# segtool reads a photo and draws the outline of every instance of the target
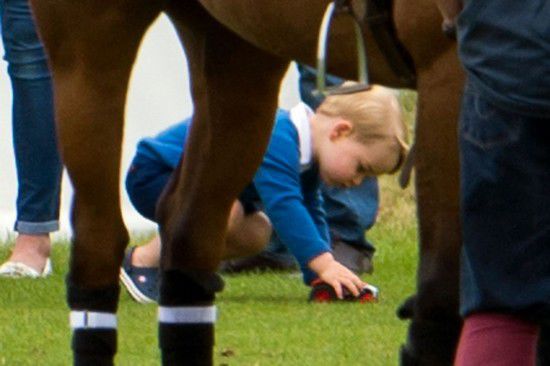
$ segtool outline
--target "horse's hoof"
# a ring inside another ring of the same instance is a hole
[[[540,331],[538,345],[537,362],[537,366],[550,366],[550,326],[546,325],[543,325]]]
[[[400,305],[396,312],[397,315],[399,319],[404,320],[410,319],[413,317],[414,313],[414,306],[416,299],[416,295],[411,295]]]
[[[402,365],[443,366],[452,365],[455,351],[462,324],[460,318],[450,318],[442,318],[437,321],[424,319],[422,320],[414,320],[410,323],[407,342],[401,349],[401,359]]]
[[[427,355],[421,356],[416,354],[412,351],[405,345],[402,345],[400,352],[400,366],[452,366],[452,360],[445,360],[435,357]]]
[[[414,357],[410,351],[409,351],[405,345],[402,345],[401,349],[400,350],[400,366],[417,366],[420,364],[419,363],[415,356]]]

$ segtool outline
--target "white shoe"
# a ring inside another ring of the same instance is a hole
[[[17,262],[11,261],[6,262],[0,266],[0,277],[15,278],[43,278],[49,276],[52,272],[52,267],[50,259],[48,258],[43,269],[41,273],[40,273],[31,267],[21,262]]]

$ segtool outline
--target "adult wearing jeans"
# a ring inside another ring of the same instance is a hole
[[[375,248],[365,237],[365,232],[373,226],[376,220],[379,204],[379,189],[376,177],[368,177],[360,185],[350,188],[338,188],[321,185],[322,196],[324,201],[323,208],[325,209],[330,230],[333,253],[337,260],[356,273],[369,273],[373,271],[372,258]],[[252,257],[228,261],[223,264],[222,269],[232,272],[256,269],[288,269],[297,268],[294,258],[280,241],[274,233],[272,239],[267,248],[261,253]],[[298,65],[299,77],[299,88],[301,100],[314,110],[319,106],[323,98],[315,95],[316,83],[316,70],[308,66]],[[344,80],[332,75],[327,75],[326,84],[329,86],[342,84]]]
[[[444,27],[451,30],[458,13],[457,30],[459,54],[468,78],[464,93],[460,123],[461,195],[461,211],[463,226],[463,244],[461,282],[461,312],[464,322],[455,362],[456,366],[478,365],[521,366],[534,366],[538,336],[550,330],[550,67],[550,1],[477,0],[437,0],[445,19]],[[548,345],[539,347],[540,365],[549,365]]]
[[[62,168],[56,144],[51,81],[45,54],[37,34],[27,0],[0,0],[1,27],[4,50],[13,92],[13,140],[18,180],[17,215],[14,230],[18,233],[11,255],[0,268],[0,276],[13,277],[43,277],[52,272],[49,259],[51,245],[49,234],[59,228],[59,213],[60,185]]]

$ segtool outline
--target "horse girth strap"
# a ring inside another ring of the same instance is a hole
[[[403,86],[413,88],[417,85],[412,59],[397,38],[392,19],[392,0],[334,0],[327,8],[320,30],[317,57],[317,89],[315,93],[319,95],[345,94],[368,90],[369,86],[366,49],[362,33],[363,26],[367,24],[374,37],[375,41],[384,55],[391,69],[400,79]],[[358,56],[358,73],[359,85],[351,87],[325,87],[326,61],[326,44],[328,40],[328,35],[332,18],[339,15],[347,15],[352,18],[355,31]]]
[[[350,14],[359,20],[363,18],[365,14],[366,9],[364,5],[365,5],[365,0],[334,0],[335,6],[337,12],[346,13]]]
[[[350,12],[362,24],[367,24],[379,48],[384,55],[391,69],[400,79],[402,83],[408,87],[413,88],[416,86],[416,76],[413,62],[411,57],[400,42],[397,37],[392,16],[393,0],[335,0],[337,7],[343,11]]]
[[[407,87],[416,88],[416,76],[413,62],[411,57],[397,38],[392,16],[393,0],[362,0],[366,2],[366,10],[364,14],[364,20],[368,25],[378,46],[384,55],[391,69]]]
[[[352,12],[354,17],[363,24],[367,24],[373,36],[376,43],[386,59],[391,69],[399,78],[403,84],[410,88],[416,87],[416,75],[412,58],[397,37],[392,16],[393,4],[393,0],[340,0],[342,3],[342,9]]]

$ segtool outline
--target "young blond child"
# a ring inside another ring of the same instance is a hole
[[[261,251],[267,245],[273,229],[296,258],[302,270],[304,282],[309,285],[323,285],[332,289],[339,300],[348,292],[353,298],[359,296],[367,284],[351,271],[335,260],[331,252],[329,235],[319,189],[320,179],[329,185],[347,187],[358,185],[366,177],[396,172],[407,154],[406,130],[401,117],[399,104],[392,90],[376,85],[368,91],[328,96],[315,112],[301,102],[289,111],[278,110],[268,148],[253,180],[234,204],[229,218],[224,259],[253,255]],[[187,119],[152,138],[145,138],[138,144],[137,152],[127,175],[126,186],[131,201],[142,215],[154,221],[156,202],[181,158],[191,119]],[[121,281],[138,302],[149,302],[157,300],[157,271],[160,254],[160,242],[158,236],[146,245],[130,249],[125,258],[121,272]]]

